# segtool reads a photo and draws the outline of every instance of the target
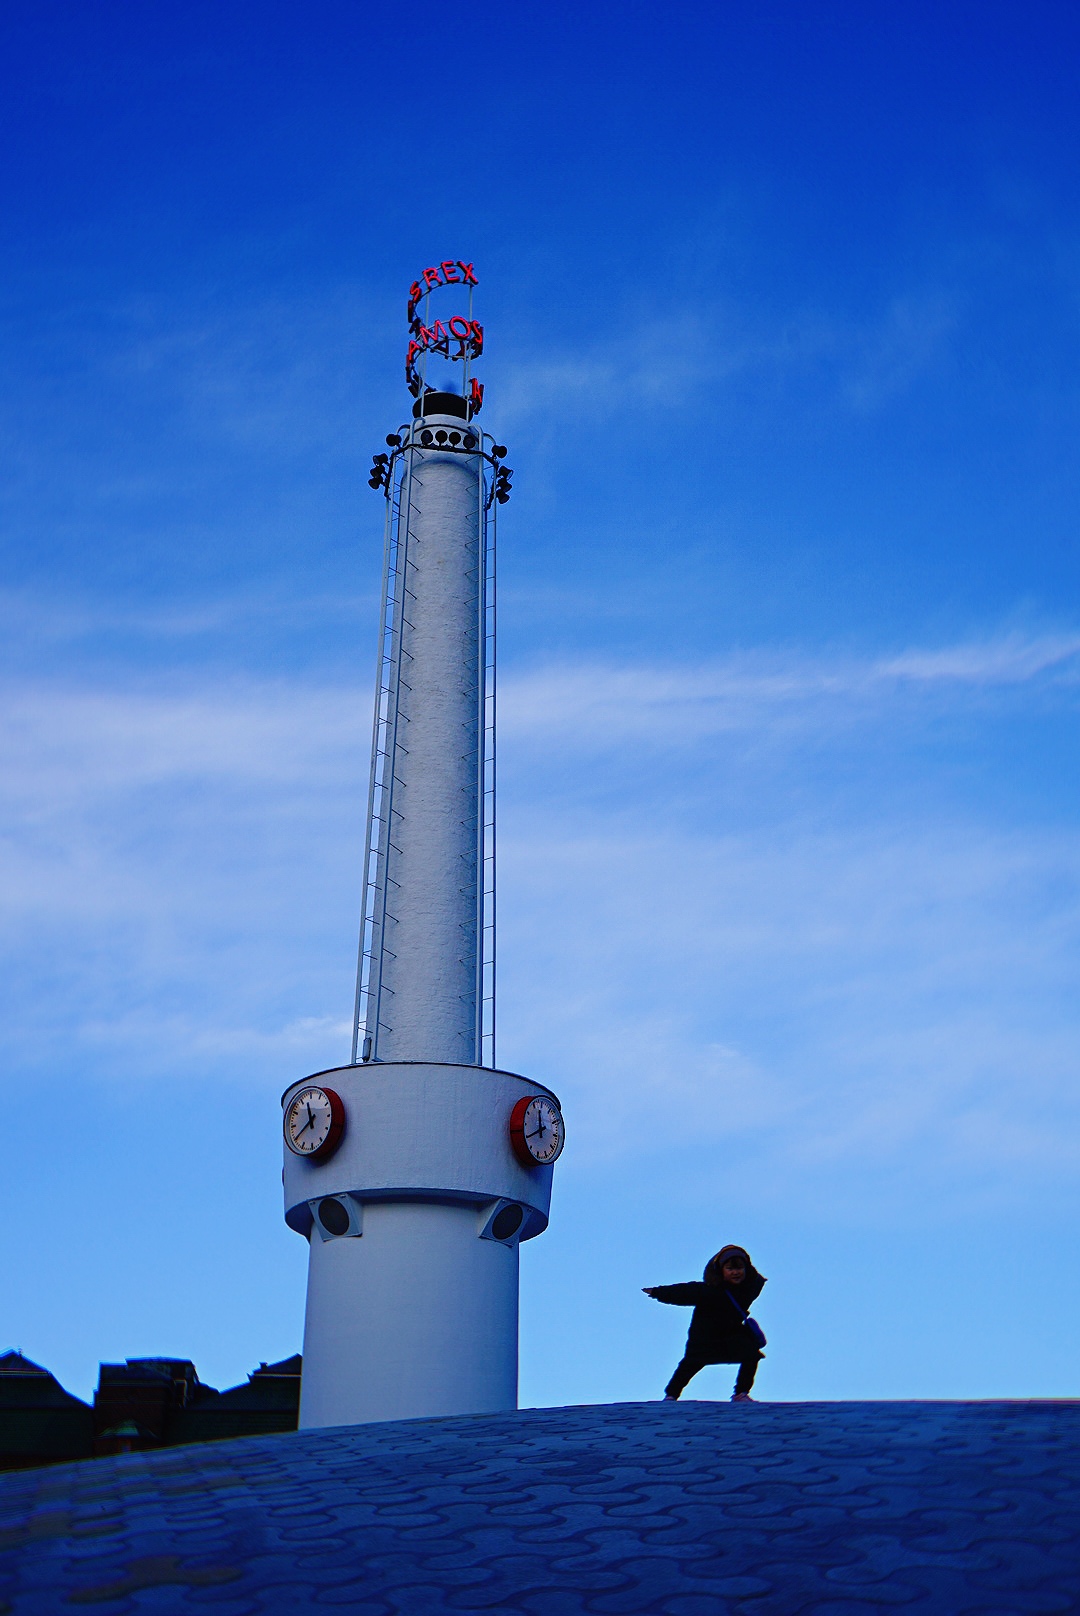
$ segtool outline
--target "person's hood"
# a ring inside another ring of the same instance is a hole
[[[729,1244],[721,1248],[707,1263],[704,1270],[703,1278],[707,1284],[713,1274],[719,1275],[725,1261],[731,1256],[738,1255],[745,1261],[747,1273],[744,1285],[751,1281],[756,1281],[758,1290],[765,1284],[765,1278],[755,1269],[747,1250],[739,1245]]]

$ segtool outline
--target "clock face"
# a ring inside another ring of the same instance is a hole
[[[298,1093],[291,1101],[285,1111],[283,1125],[285,1142],[294,1153],[310,1160],[325,1159],[333,1153],[340,1141],[344,1128],[345,1115],[343,1103],[334,1091],[316,1086],[309,1086]]]
[[[562,1115],[556,1103],[545,1095],[518,1100],[511,1117],[510,1136],[515,1153],[525,1166],[552,1164],[561,1154],[565,1140],[565,1127]]]

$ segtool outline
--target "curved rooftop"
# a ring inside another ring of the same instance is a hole
[[[217,1442],[19,1473],[0,1479],[0,1613],[47,1616],[87,1606],[106,1616],[146,1613],[291,1616],[323,1609],[378,1616],[474,1612],[539,1616],[609,1613],[613,1616],[864,1616],[894,1609],[937,1616],[1066,1612],[1080,1609],[1080,1402],[721,1404],[690,1401],[527,1410],[516,1414],[392,1423]]]

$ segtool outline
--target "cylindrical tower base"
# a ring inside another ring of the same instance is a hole
[[[513,1410],[517,1405],[518,1247],[478,1236],[483,1211],[473,1203],[391,1202],[365,1203],[361,1237],[325,1240],[312,1232],[307,1295],[300,1426],[306,1428],[454,1414]]]
[[[511,1139],[511,1119],[523,1099],[551,1092],[513,1073],[478,1067],[420,1062],[374,1063],[331,1069],[290,1087],[283,1098],[285,1107],[305,1086],[317,1085],[337,1096],[344,1121],[342,1136],[329,1159],[304,1159],[286,1148],[284,1179],[286,1222],[308,1238],[310,1250],[300,1421],[303,1427],[510,1410],[516,1407],[517,1371],[518,1244],[541,1233],[547,1222],[553,1167],[519,1161]]]

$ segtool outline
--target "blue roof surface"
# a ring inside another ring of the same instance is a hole
[[[516,1414],[404,1422],[227,1441],[24,1472],[0,1479],[0,1611],[22,1616],[75,1611],[280,1616],[325,1609],[375,1616],[476,1612],[569,1616],[582,1612],[676,1616],[862,1616],[895,1608],[914,1613],[1071,1612],[1080,1609],[1080,1402],[721,1404],[688,1401],[532,1410]]]

